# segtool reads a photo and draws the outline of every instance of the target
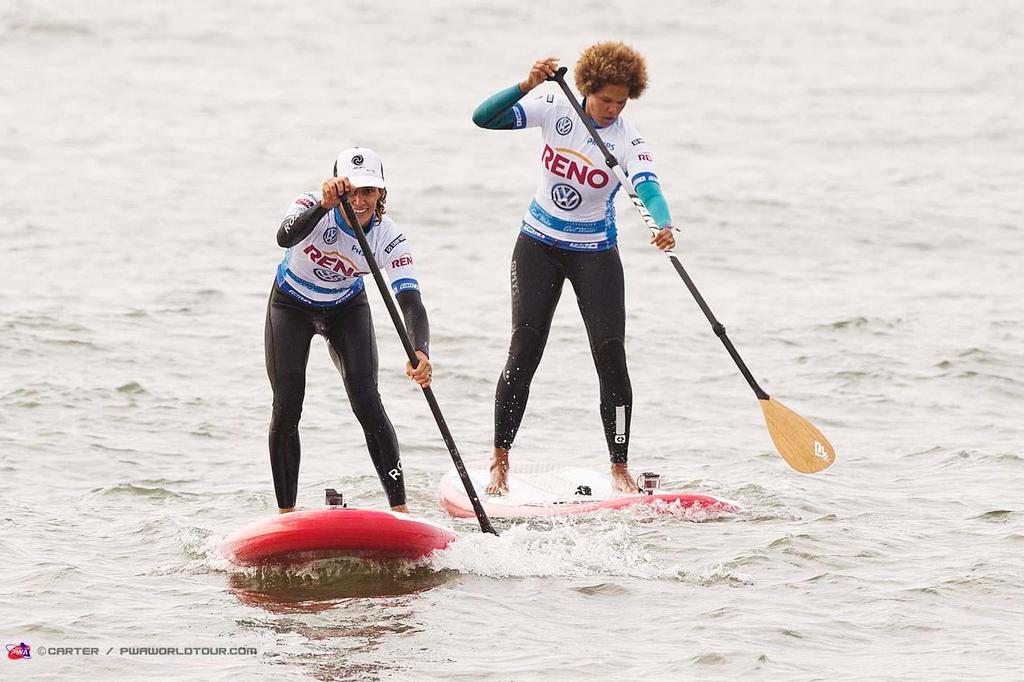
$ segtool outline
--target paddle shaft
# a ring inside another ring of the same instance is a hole
[[[608,166],[615,174],[632,201],[634,206],[649,229],[656,233],[661,231],[641,199],[636,193],[618,162],[605,145],[591,119],[577,100],[564,79],[567,67],[560,67],[553,76],[547,78],[558,83],[603,155]],[[726,334],[726,329],[716,318],[678,258],[670,249],[664,252],[710,323],[714,332],[720,339],[755,394],[761,400],[766,400],[770,397],[758,384]]]
[[[376,261],[363,229],[346,195],[342,195],[340,201],[351,228],[354,232],[377,285],[408,358],[414,368],[420,363],[413,345],[382,273]],[[455,466],[457,472],[467,492],[482,531],[497,535],[479,500],[454,440],[431,388],[425,385],[422,390]]]

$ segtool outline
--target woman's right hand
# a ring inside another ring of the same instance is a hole
[[[413,368],[411,362],[407,361],[406,366],[406,374],[415,382],[425,389],[430,386],[432,375],[432,365],[428,357],[423,351],[417,350],[415,353],[418,359],[417,367]]]
[[[524,94],[535,88],[546,80],[549,76],[553,76],[558,68],[558,62],[559,58],[554,56],[536,61],[533,65],[526,79],[519,84],[519,88]]]
[[[334,177],[326,179],[322,186],[322,195],[321,206],[325,209],[329,210],[339,205],[341,195],[354,189],[348,177],[342,177]]]

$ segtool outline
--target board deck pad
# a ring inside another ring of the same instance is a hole
[[[509,475],[509,493],[501,496],[488,495],[484,492],[490,480],[487,470],[469,470],[470,479],[487,515],[497,518],[521,518],[568,515],[660,503],[668,508],[696,508],[714,512],[733,513],[739,510],[738,506],[731,502],[706,495],[681,491],[660,490],[653,495],[640,494],[626,495],[612,492],[610,473],[582,468],[513,463]],[[474,517],[474,512],[461,480],[455,470],[451,470],[440,481],[441,504],[451,516],[459,518]]]
[[[348,558],[379,560],[415,560],[445,547],[458,537],[453,530],[435,522],[410,515],[388,511],[344,508],[329,508],[281,514],[250,524],[227,539],[221,546],[221,553],[235,564],[243,566],[270,565],[286,565],[321,559]]]

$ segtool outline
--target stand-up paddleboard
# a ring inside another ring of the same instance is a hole
[[[321,559],[350,558],[383,560],[392,559],[418,559],[445,547],[457,538],[453,530],[434,522],[406,514],[377,510],[338,508],[292,512],[256,522],[240,530],[223,543],[220,550],[233,563],[244,566],[265,565],[286,565]]]
[[[733,513],[739,511],[738,506],[731,502],[706,495],[676,491],[656,491],[659,477],[652,474],[644,474],[639,482],[648,492],[624,495],[612,491],[610,473],[578,468],[562,468],[544,465],[513,464],[508,476],[510,493],[500,496],[483,494],[490,479],[489,472],[478,470],[469,472],[473,485],[480,493],[480,499],[488,516],[503,518],[522,518],[569,515],[661,503],[671,508],[701,509],[710,512]],[[440,482],[440,494],[442,505],[451,516],[461,518],[474,516],[474,511],[455,470],[448,472]]]

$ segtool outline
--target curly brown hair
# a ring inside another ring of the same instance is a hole
[[[381,194],[375,206],[374,214],[379,222],[381,220],[386,211],[387,190],[382,187]]]
[[[590,95],[608,84],[616,84],[628,86],[630,99],[639,98],[647,87],[648,81],[646,62],[643,56],[632,47],[620,41],[607,41],[594,44],[584,50],[576,64],[574,74],[577,87],[584,96]]]

